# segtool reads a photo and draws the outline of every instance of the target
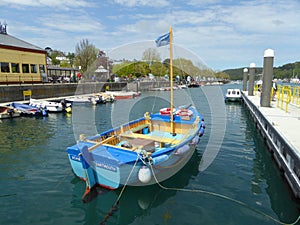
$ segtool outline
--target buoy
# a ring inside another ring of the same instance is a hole
[[[143,166],[142,169],[141,167],[138,173],[138,179],[143,183],[148,183],[151,179],[152,176],[151,171],[147,166]]]
[[[72,107],[68,106],[70,107],[66,107],[65,110],[65,112],[70,113],[72,112]]]
[[[194,113],[190,110],[186,109],[180,109],[176,111],[176,115],[185,117],[188,116],[192,116],[193,114]]]

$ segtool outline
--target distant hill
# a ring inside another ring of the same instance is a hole
[[[243,80],[243,71],[245,67],[241,68],[233,69],[229,69],[222,71],[228,74],[231,80]],[[255,67],[255,72],[256,76],[258,74],[262,74],[262,68],[260,67],[256,68]]]
[[[300,75],[300,62],[296,62],[294,63],[289,63],[282,66],[276,67],[274,67],[274,77],[280,79],[298,77],[299,79]],[[231,80],[242,80],[243,78],[243,69],[247,67],[242,67],[244,68],[228,69],[221,72],[223,72],[228,74]],[[263,68],[259,67],[257,67],[255,71],[256,76],[257,75],[262,74],[262,72]]]

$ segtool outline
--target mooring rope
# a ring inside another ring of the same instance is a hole
[[[58,182],[57,183],[54,188],[55,191],[60,185],[61,185],[63,181],[65,181],[68,176],[72,173],[72,170],[70,170],[70,171],[66,173],[66,174],[63,178],[63,179]]]
[[[253,208],[249,206],[245,203],[241,201],[234,199],[224,195],[213,192],[208,191],[200,189],[190,189],[171,187],[166,187],[161,184],[157,179],[154,172],[152,165],[150,165],[151,169],[151,171],[155,180],[159,187],[165,190],[181,191],[188,192],[201,193],[211,195],[217,197],[234,202],[251,210],[277,223],[284,225],[294,225],[300,221],[300,214],[298,217],[293,223],[288,223],[282,222],[279,220],[259,210]]]
[[[117,209],[117,207],[124,191],[132,174],[133,171],[138,161],[139,157],[139,153],[137,153],[137,157],[133,166],[126,180],[125,184],[124,184],[118,197],[115,202],[107,213],[104,218],[100,223],[100,225],[105,225],[105,223],[109,218],[109,217],[113,215],[113,214]]]

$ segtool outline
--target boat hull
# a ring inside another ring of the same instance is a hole
[[[226,96],[225,101],[230,102],[240,102],[241,100],[241,98],[239,97],[227,97]]]
[[[77,144],[67,148],[68,157],[72,168],[75,175],[81,179],[86,181],[88,193],[91,188],[96,185],[111,189],[116,189],[124,185],[137,186],[144,186],[153,184],[168,179],[180,171],[191,158],[200,139],[204,132],[205,126],[202,117],[193,106],[188,108],[178,108],[175,112],[173,125],[170,121],[170,115],[166,115],[161,113],[151,114],[147,114],[142,118],[136,120],[89,138],[81,137]],[[190,114],[176,113],[181,110],[191,112]],[[169,132],[174,129],[175,132]]]
[[[193,154],[199,139],[197,135],[194,136],[192,140],[182,146],[172,149],[170,154],[164,154],[153,159],[156,160],[155,164],[145,166],[139,159],[139,154],[132,155],[132,159],[137,158],[130,163],[123,163],[119,161],[105,158],[100,156],[87,163],[91,166],[89,168],[95,180],[95,184],[111,189],[116,189],[125,184],[132,186],[140,186],[149,185],[166,180],[178,172],[190,159]],[[77,151],[73,149],[69,149],[67,150],[71,166],[76,176],[83,180],[86,180],[84,169],[82,166],[82,161],[87,160],[82,155],[81,151],[78,147]],[[139,173],[141,169],[147,169],[151,175],[150,180],[146,182],[139,180]],[[184,148],[184,153],[179,151]]]
[[[0,106],[0,119],[4,119],[9,118],[19,117],[20,115],[20,113],[14,109],[10,107],[6,106]]]
[[[225,102],[240,102],[242,98],[240,89],[227,89],[225,97]]]

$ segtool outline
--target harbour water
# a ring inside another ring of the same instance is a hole
[[[98,188],[96,197],[88,203],[82,203],[81,197],[85,189],[85,183],[74,176],[70,167],[65,149],[76,142],[79,134],[83,133],[92,134],[104,131],[120,123],[142,116],[145,111],[155,112],[166,105],[169,92],[145,92],[138,98],[127,100],[120,100],[112,104],[98,105],[83,105],[74,107],[72,115],[64,114],[51,114],[46,118],[18,118],[0,121],[0,209],[0,224],[63,224],[67,225],[82,224],[151,224],[266,224],[294,223],[300,213],[300,202],[293,199],[292,194],[267,150],[265,143],[256,129],[246,108],[239,103],[225,104],[218,93],[223,93],[233,85],[225,85],[223,86],[206,86],[199,88],[175,91],[175,104],[189,103],[193,102],[206,120],[206,132],[199,143],[191,161],[176,175],[158,185],[142,187],[126,187],[123,193],[119,190],[110,191]],[[118,206],[111,215],[108,213],[120,194],[121,196]],[[209,163],[203,168],[203,160]],[[208,156],[213,156],[211,162]]]

